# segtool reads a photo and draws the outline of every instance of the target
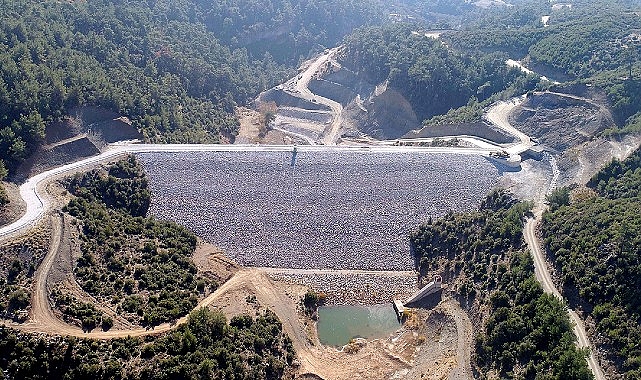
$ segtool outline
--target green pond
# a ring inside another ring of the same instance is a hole
[[[332,346],[341,346],[347,344],[351,339],[359,337],[368,339],[383,338],[395,331],[400,327],[396,314],[391,303],[390,304],[366,306],[332,306],[320,307],[318,310],[319,319],[317,325],[319,339],[322,344]]]

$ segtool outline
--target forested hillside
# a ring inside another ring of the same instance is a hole
[[[261,91],[291,76],[301,57],[334,44],[355,26],[380,21],[383,16],[377,4],[365,1],[282,1],[258,2],[241,0],[218,2],[190,0],[181,2],[128,0],[116,3],[102,0],[84,2],[28,1],[4,2],[0,11],[0,153],[0,179],[6,166],[10,172],[42,142],[46,122],[59,119],[76,107],[98,105],[127,116],[149,142],[216,142],[233,139],[239,125],[233,113],[234,105],[247,103]]]
[[[4,326],[0,327],[0,379],[95,379],[150,379],[280,379],[284,377],[295,356],[290,340],[282,331],[282,326],[274,314],[268,311],[255,318],[246,315],[235,317],[228,322],[222,312],[200,309],[191,313],[187,323],[173,331],[157,337],[141,338],[124,338],[105,341],[56,336],[52,337],[21,333]]]
[[[266,1],[250,0],[241,0],[211,1],[195,0],[197,10],[188,16],[202,19],[207,28],[225,44],[234,47],[246,47],[251,56],[260,57],[266,52],[279,62],[297,63],[301,56],[306,57],[310,51],[321,51],[325,48],[334,46],[356,26],[378,24],[388,19],[385,10],[386,2],[366,0],[270,0]]]
[[[96,170],[72,178],[66,187],[75,196],[63,210],[76,218],[82,227],[82,254],[75,263],[74,270],[75,277],[82,289],[95,299],[110,306],[132,323],[150,327],[177,319],[192,310],[207,291],[213,291],[218,284],[210,282],[198,273],[191,257],[196,245],[196,238],[193,233],[176,224],[145,217],[151,197],[143,170],[132,156],[110,166],[107,174]],[[109,329],[111,324],[93,305],[80,302],[61,291],[54,289],[52,299],[68,320],[79,324],[88,331],[101,325],[103,329]]]
[[[546,248],[555,261],[565,287],[578,293],[579,300],[574,301],[584,303],[586,312],[596,322],[596,330],[593,335],[600,346],[604,348],[620,373],[624,374],[626,379],[635,379],[641,377],[641,323],[641,301],[639,297],[641,290],[641,149],[622,162],[614,161],[591,179],[587,185],[597,193],[588,199],[574,201],[545,214],[542,222]]]
[[[506,191],[491,192],[478,211],[464,214],[449,213],[444,217],[421,226],[410,238],[418,269],[422,275],[442,274],[445,282],[452,285],[458,294],[460,301],[476,319],[480,331],[476,338],[474,358],[481,378],[489,378],[492,373],[507,379],[538,379],[544,373],[548,379],[592,379],[585,358],[586,353],[576,348],[574,334],[564,305],[552,295],[545,294],[534,276],[534,267],[531,257],[525,248],[522,233],[524,219],[530,208],[531,204],[516,202]]]
[[[616,1],[604,0],[596,2],[574,2],[573,7],[534,7],[530,13],[532,19],[528,22],[515,23],[506,28],[504,23],[487,21],[496,20],[496,15],[464,27],[462,31],[447,33],[444,38],[452,47],[470,52],[483,51],[505,51],[515,59],[523,59],[527,65],[556,79],[567,80],[601,89],[607,96],[619,129],[606,132],[615,134],[641,130],[641,62],[639,62],[641,46],[641,19],[637,16],[641,6],[637,1]],[[550,16],[547,27],[543,26],[540,18],[545,15]],[[521,8],[515,7],[514,12]]]
[[[508,55],[504,53],[483,53],[471,55],[457,52],[445,46],[438,40],[426,37],[417,31],[418,26],[409,24],[394,24],[381,27],[367,27],[358,30],[345,39],[345,50],[341,59],[344,64],[367,76],[373,84],[388,81],[390,87],[400,91],[409,101],[421,120],[478,100],[482,101],[510,87],[518,88],[515,92],[528,91],[527,81],[521,71],[504,65]]]

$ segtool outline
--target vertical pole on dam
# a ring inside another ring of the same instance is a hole
[[[290,164],[291,167],[294,167],[296,162],[297,152],[297,148],[295,145],[292,152],[292,156]]]

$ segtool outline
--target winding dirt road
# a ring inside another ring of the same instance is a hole
[[[547,266],[545,256],[536,233],[538,225],[540,221],[544,210],[540,204],[534,211],[534,217],[528,219],[524,231],[524,238],[532,254],[534,260],[535,272],[536,278],[541,284],[545,292],[551,294],[560,299],[563,300],[562,296],[555,286]],[[567,311],[573,326],[573,330],[577,338],[577,345],[581,348],[589,348],[590,354],[587,359],[590,368],[596,380],[605,380],[606,378],[594,354],[594,348],[591,344],[588,337],[582,320],[574,311],[568,308]]]
[[[295,88],[298,92],[298,96],[306,100],[314,102],[328,106],[332,112],[333,118],[332,122],[328,128],[324,131],[322,142],[326,145],[335,145],[338,139],[338,135],[343,119],[342,115],[343,109],[341,104],[331,99],[312,93],[308,86],[310,82],[321,70],[325,66],[331,61],[340,47],[336,47],[327,51],[310,64],[305,71],[301,73],[296,83]]]
[[[0,228],[0,238],[6,238],[29,228],[44,217],[51,205],[41,187],[55,178],[79,170],[85,170],[93,166],[116,158],[126,153],[147,152],[222,151],[292,151],[290,146],[176,145],[115,144],[102,154],[36,175],[20,187],[21,195],[27,205],[26,213],[16,222]],[[200,302],[197,307],[206,307],[228,292],[243,288],[253,288],[260,303],[272,309],[283,323],[283,327],[294,342],[294,346],[301,358],[302,368],[316,374],[332,377],[331,370],[317,360],[320,355],[301,326],[295,309],[288,298],[277,290],[262,270],[246,268],[241,270],[214,292]],[[24,331],[29,331],[101,339],[158,334],[172,329],[187,321],[187,317],[180,318],[175,324],[163,324],[152,330],[141,328],[137,329],[83,332],[79,327],[68,325],[55,316],[49,304],[46,286],[46,280],[57,255],[61,235],[59,219],[54,217],[51,247],[36,274],[30,319],[27,323],[20,325],[6,323]],[[525,223],[524,236],[535,260],[535,273],[545,291],[561,298],[560,294],[554,286],[536,235],[536,227],[541,217],[543,208],[540,204],[534,218]],[[508,118],[511,111],[519,104],[517,100],[497,103],[487,114],[488,120],[519,138],[520,142],[511,147],[509,153],[532,146],[530,138],[510,125]],[[384,151],[391,152],[420,151],[487,155],[494,149],[389,147],[367,147],[367,151]],[[329,101],[338,104],[329,108],[340,107],[324,140],[328,144],[335,144],[337,135],[340,128],[342,107],[337,102],[308,93],[319,102]],[[581,319],[572,311],[568,309],[580,347],[591,347]],[[597,380],[605,379],[592,350],[587,361]],[[347,150],[364,149],[358,147],[305,146],[298,150]],[[302,82],[311,80],[314,70],[308,70],[309,76],[303,75]],[[312,64],[321,67],[322,59]],[[306,85],[300,91],[308,90]]]

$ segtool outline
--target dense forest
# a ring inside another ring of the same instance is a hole
[[[186,314],[195,307],[201,295],[207,291],[213,291],[218,285],[198,275],[191,257],[196,245],[196,236],[186,229],[171,222],[164,222],[145,217],[151,199],[144,173],[133,156],[109,166],[108,174],[96,170],[72,178],[67,185],[70,192],[75,196],[63,210],[78,219],[82,227],[82,255],[77,261],[74,271],[75,276],[82,289],[100,301],[108,303],[132,323],[147,326],[153,326],[174,320]],[[84,329],[90,330],[100,325],[106,330],[113,324],[91,305],[79,302],[64,292],[54,291],[52,296],[56,304],[71,321],[79,322]]]
[[[356,26],[378,24],[386,20],[385,2],[366,0],[272,0],[268,1],[246,0],[207,1],[195,0],[199,14],[195,15],[195,19],[202,19],[207,28],[225,44],[232,47],[245,47],[252,56],[260,57],[266,53],[274,57],[277,62],[297,63],[301,56],[306,57],[311,52],[318,52],[328,47],[333,47]]]
[[[0,379],[85,379],[104,380],[130,379],[134,380],[171,379],[280,379],[288,376],[288,370],[294,358],[294,353],[291,342],[282,331],[282,325],[270,310],[255,318],[245,315],[234,317],[228,323],[222,312],[199,309],[190,314],[187,323],[170,332],[157,337],[139,338],[131,337],[106,341],[21,333],[6,327],[0,327]]]
[[[600,346],[605,347],[609,357],[626,379],[636,379],[641,377],[641,323],[641,301],[639,297],[641,288],[641,149],[622,162],[615,160],[594,176],[587,184],[594,192],[590,197],[571,197],[544,215],[543,226],[546,247],[549,253],[553,257],[565,288],[568,292],[579,296],[572,301],[580,304],[596,325],[593,335]]]
[[[587,352],[577,349],[571,324],[563,303],[551,295],[545,294],[534,276],[534,267],[531,257],[525,248],[522,234],[524,218],[531,208],[530,204],[515,201],[505,190],[491,192],[478,211],[464,214],[450,213],[439,219],[421,226],[411,237],[411,246],[421,275],[442,274],[445,282],[455,285],[461,304],[476,315],[482,330],[476,338],[475,359],[481,378],[485,378],[494,372],[499,378],[520,379],[536,379],[545,373],[545,379],[592,379],[585,359]]]
[[[441,41],[423,36],[416,31],[417,25],[409,24],[393,24],[380,27],[367,27],[359,29],[345,39],[345,47],[341,62],[366,75],[373,84],[388,81],[390,86],[401,93],[409,100],[420,119],[446,113],[450,109],[465,105],[471,101],[484,101],[493,95],[510,87],[517,88],[512,92],[519,93],[532,89],[534,84],[528,82],[520,70],[504,65],[509,56],[504,53],[461,54],[454,51],[443,45]]]
[[[359,1],[278,1],[258,2],[246,0],[211,2],[192,0],[179,2],[167,1],[148,2],[140,0],[120,1],[63,2],[26,0],[19,2],[5,2],[0,11],[0,175],[7,168],[10,172],[42,143],[46,123],[63,117],[76,107],[91,105],[101,106],[126,115],[149,142],[214,142],[233,139],[238,127],[233,111],[235,105],[247,103],[261,91],[291,76],[300,59],[326,46],[332,46],[355,26],[382,21],[383,13],[377,2]]]

